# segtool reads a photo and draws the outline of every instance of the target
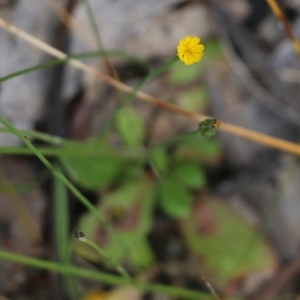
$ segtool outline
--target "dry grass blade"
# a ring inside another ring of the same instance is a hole
[[[274,14],[279,20],[282,24],[287,34],[291,41],[295,51],[298,56],[300,57],[300,44],[298,40],[292,30],[285,16],[285,15],[279,6],[276,0],[266,0],[271,9]]]
[[[234,125],[221,122],[220,130],[267,146],[293,154],[300,155],[300,145],[264,134],[244,128]],[[59,59],[65,59],[67,55],[25,32],[17,28],[16,27],[0,18],[0,26],[6,30],[24,40],[43,51]],[[138,91],[135,96],[141,100],[152,104],[163,109],[179,115],[181,115],[197,122],[200,122],[210,117],[203,115],[186,111],[175,105],[165,102],[160,99],[139,91]],[[76,59],[70,59],[67,63],[80,70],[103,81],[121,91],[128,93],[132,93],[133,88],[109,76],[105,75]]]
[[[95,47],[96,45],[94,42],[93,38],[90,33],[83,29],[83,28],[80,23],[78,23],[70,13],[63,7],[61,3],[56,0],[48,0],[47,2],[51,8],[57,15],[61,21],[63,23],[72,31],[78,35],[76,36],[78,36],[89,45]]]
[[[104,50],[102,46],[95,43],[94,39],[90,33],[86,31],[76,19],[56,0],[48,0],[49,5],[57,15],[64,24],[79,37],[89,45],[92,47],[97,48],[98,46],[98,50]],[[102,63],[107,74],[116,79],[118,79],[118,77],[117,73],[112,65],[109,60],[107,56],[102,56],[101,59],[102,59]]]
[[[221,300],[221,298],[220,298],[215,290],[208,280],[203,276],[204,275],[200,273],[200,276],[203,281],[210,292],[215,300]]]

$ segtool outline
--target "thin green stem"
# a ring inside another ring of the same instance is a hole
[[[94,52],[85,53],[76,55],[71,55],[67,57],[64,59],[56,59],[43,63],[21,70],[0,78],[0,82],[3,82],[13,78],[19,76],[32,72],[51,67],[56,65],[65,63],[71,59],[78,59],[83,58],[94,57],[103,55],[104,54],[98,51],[94,51]]]
[[[178,61],[179,60],[175,57],[174,57],[166,63],[160,67],[156,69],[151,70],[139,83],[135,88],[127,97],[125,101],[124,105],[126,105],[132,102],[138,90],[139,90],[146,84],[155,77],[169,69],[174,63]]]
[[[54,221],[53,219],[54,227],[54,232],[56,247],[56,252],[58,260],[61,264],[65,265],[69,265],[71,262],[70,255],[71,257],[71,250],[69,242],[69,219],[68,202],[67,191],[66,187],[58,178],[54,177]],[[66,292],[70,299],[78,299],[81,292],[80,288],[80,284],[77,279],[73,275],[67,274],[62,275]],[[59,171],[60,167],[57,163],[56,167]]]
[[[69,189],[74,196],[95,216],[103,227],[103,228],[107,230],[111,236],[117,239],[120,243],[124,244],[124,242],[116,232],[113,227],[109,224],[99,212],[89,201],[69,180],[46,159],[29,140],[22,135],[14,126],[10,124],[7,120],[0,116],[0,121],[17,136],[22,140],[27,147],[35,154],[48,169],[52,172],[54,176],[65,184]]]
[[[54,176],[63,182],[69,189],[72,193],[91,213],[95,215],[104,228],[108,230],[112,235],[115,235],[114,229],[107,223],[103,217],[99,212],[89,201],[67,178],[60,172],[55,168],[53,166],[37,149],[33,144],[18,131],[15,127],[10,124],[7,120],[0,116],[0,121],[17,136],[22,140],[27,147],[35,154],[48,169],[52,172]]]
[[[111,158],[115,158],[117,157],[140,161],[145,157],[143,149],[133,149],[123,148],[123,147],[118,150],[114,149],[110,152],[93,149],[87,149],[82,146],[82,150],[73,150],[61,148],[35,147],[42,155],[56,157],[68,156],[69,157],[80,157]],[[6,146],[8,147],[0,147],[0,154],[5,155],[5,154],[12,155],[36,155],[32,150],[25,147],[12,147]]]
[[[127,100],[128,102],[132,102],[135,96],[136,92],[140,89],[148,82],[153,78],[164,72],[170,68],[174,63],[178,61],[177,57],[173,57],[172,59],[162,66],[156,69],[151,71],[139,84],[132,92],[128,97]],[[149,162],[151,168],[153,172],[159,180],[163,180],[163,176],[162,175],[159,171],[155,165],[156,164],[152,161],[150,153],[152,151],[148,148],[146,152],[146,157]]]
[[[137,91],[138,91],[146,84],[152,79],[162,73],[169,69],[174,63],[178,61],[177,57],[173,57],[173,58],[159,68],[152,70],[141,80],[126,98],[120,107],[117,108],[111,117],[107,122],[104,127],[103,134],[104,135],[109,131],[115,119],[118,112],[125,106],[131,103],[134,99],[136,95]]]
[[[64,140],[61,138],[57,136],[51,135],[44,133],[33,131],[26,130],[22,130],[18,129],[18,131],[26,137],[31,138],[32,138],[52,144],[57,146],[62,144]],[[0,127],[0,132],[2,133],[6,133],[11,134],[11,131],[7,128]]]
[[[67,197],[65,185],[61,181],[54,177],[54,234],[56,242],[56,247],[60,261],[65,264],[69,262],[69,255],[67,252],[67,244],[69,228],[69,218],[67,201]]]
[[[156,69],[151,70],[138,84],[134,89],[126,98],[123,104],[124,106],[130,104],[133,100],[134,99],[137,92],[138,91],[146,84],[155,77],[169,69],[174,63],[178,61],[177,57],[174,57],[166,63],[160,67]]]
[[[90,23],[93,33],[94,36],[97,43],[98,50],[102,50],[104,52],[104,56],[105,58],[106,54],[104,47],[97,24],[96,23],[92,9],[88,0],[83,0]]]
[[[85,156],[94,157],[99,157],[103,158],[114,157],[117,155],[131,159],[141,160],[145,159],[145,151],[140,148],[130,148],[124,147],[121,149],[114,149],[114,154],[105,152],[90,150],[86,151],[86,150],[79,151],[60,148],[38,147],[37,150],[42,154],[46,156],[61,157],[61,156],[78,157],[87,157]],[[33,131],[17,130],[25,137],[30,137],[35,138],[42,141],[50,143],[54,145],[62,145],[64,140],[62,138],[55,136],[51,136],[51,135]],[[150,146],[150,150],[157,147],[166,147],[188,139],[195,138],[199,136],[199,129],[194,131],[185,133],[169,139],[157,145]],[[3,147],[0,147],[0,155],[35,155],[32,150],[26,147],[14,147],[7,146]],[[0,132],[11,133],[11,131],[7,128],[0,128]]]
[[[62,274],[71,274],[81,278],[84,278],[109,284],[114,285],[128,285],[129,283],[127,278],[117,276],[104,273],[76,267],[71,265],[61,265],[56,263],[35,258],[12,253],[10,252],[0,251],[0,259],[13,262],[22,264],[50,271],[58,272]],[[200,292],[178,287],[167,286],[159,284],[148,284],[141,281],[137,280],[130,279],[130,284],[144,291],[151,292],[159,294],[167,295],[173,297],[194,300],[208,300],[212,299],[211,295]]]
[[[95,51],[93,52],[89,52],[80,54],[72,55],[71,55],[64,59],[56,59],[40,64],[18,71],[0,78],[0,83],[6,81],[15,77],[43,69],[44,69],[57,65],[65,63],[72,59],[79,59],[95,57],[100,56],[120,56],[144,66],[147,67],[147,65],[144,61],[133,56],[129,54],[119,51]]]

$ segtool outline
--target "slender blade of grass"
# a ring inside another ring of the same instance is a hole
[[[0,122],[2,123],[24,142],[24,143],[40,160],[53,174],[56,178],[63,182],[69,189],[74,196],[93,214],[94,214],[97,219],[104,228],[113,236],[118,240],[123,243],[123,242],[109,223],[107,223],[105,219],[100,213],[89,201],[67,178],[48,161],[45,156],[41,154],[33,144],[26,138],[12,125],[4,118],[0,115]]]
[[[57,178],[54,176],[54,232],[57,256],[60,263],[64,265],[71,265],[71,260],[70,258],[71,254],[71,248],[69,242],[69,220],[68,203],[66,186]],[[79,298],[80,293],[80,285],[77,279],[73,275],[67,274],[63,274],[63,281],[66,292],[69,298],[75,300]],[[56,169],[61,169],[57,164]]]
[[[84,278],[105,283],[112,285],[129,285],[128,278],[127,278],[90,270],[69,265],[63,265],[52,262],[18,254],[14,254],[10,252],[0,251],[0,259],[13,262],[31,266],[36,268],[45,269],[51,271],[58,272],[62,274],[71,274],[81,278]],[[184,288],[168,286],[159,284],[148,284],[144,282],[137,280],[130,280],[130,284],[144,291],[171,296],[178,298],[179,297],[184,299],[207,300],[213,299],[211,295],[196,291]]]

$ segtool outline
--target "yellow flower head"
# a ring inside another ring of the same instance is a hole
[[[200,44],[200,39],[201,38],[188,36],[181,40],[180,41],[177,47],[177,54],[180,60],[184,62],[187,65],[191,65],[195,63],[200,61],[203,57],[204,45]]]

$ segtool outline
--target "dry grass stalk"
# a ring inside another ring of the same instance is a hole
[[[274,14],[279,20],[282,24],[285,30],[287,35],[290,39],[297,55],[300,57],[300,43],[293,32],[285,16],[285,15],[279,6],[276,0],[266,0],[271,9]]]
[[[227,123],[221,122],[220,130],[267,146],[293,154],[300,155],[300,145],[291,142],[254,131]],[[16,27],[0,18],[0,26],[11,33],[26,41],[35,47],[57,58],[62,59],[67,58],[67,54],[60,51],[27,33],[17,28]],[[165,102],[158,98],[152,96],[140,91],[135,94],[137,98],[144,101],[171,112],[181,115],[197,122],[200,122],[210,117],[204,115],[186,111],[175,105]],[[109,76],[105,75],[76,59],[69,59],[67,63],[80,70],[92,76],[93,76],[123,92],[128,93],[132,92],[133,88]]]
[[[50,7],[54,11],[61,21],[63,23],[73,32],[89,45],[93,47],[97,46],[96,45],[92,37],[89,32],[88,32],[82,27],[80,23],[79,24],[70,13],[63,7],[61,3],[56,0],[48,0],[47,2]]]

